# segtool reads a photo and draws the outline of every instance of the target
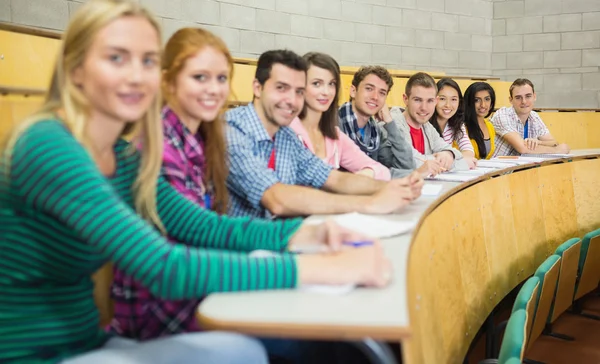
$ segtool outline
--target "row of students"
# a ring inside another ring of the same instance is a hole
[[[273,160],[273,169],[305,178],[310,183],[319,178],[327,190],[357,195],[353,204],[369,206],[368,212],[390,212],[418,197],[422,180],[416,176],[384,183],[367,177],[338,173],[320,165],[301,147],[285,140],[292,135],[279,129],[292,121],[301,107],[305,80],[306,62],[292,57],[288,64],[285,53],[263,58],[254,86],[256,109],[251,105],[244,112],[262,115],[253,120],[266,128],[252,141],[229,137],[230,172],[223,168],[224,142],[215,126],[222,121],[232,73],[231,57],[221,40],[199,30],[182,30],[169,43],[163,58],[162,80],[160,26],[138,2],[117,0],[91,0],[80,7],[65,30],[46,102],[41,110],[17,126],[2,145],[0,170],[0,297],[0,361],[44,361],[72,363],[129,362],[227,362],[266,363],[265,349],[253,338],[227,333],[187,333],[141,342],[108,335],[98,327],[98,313],[93,301],[91,274],[109,260],[121,274],[113,291],[123,299],[158,300],[154,318],[118,308],[114,330],[144,338],[160,336],[171,330],[158,321],[163,314],[181,326],[172,333],[195,331],[189,308],[210,292],[288,288],[304,284],[359,284],[378,287],[388,284],[391,270],[379,243],[356,249],[341,249],[342,242],[371,239],[328,222],[316,226],[303,224],[299,219],[269,221],[219,216],[215,211],[223,211],[231,198],[239,197],[223,188],[233,177],[241,177],[239,165],[260,159]],[[287,191],[291,197],[303,196],[291,209],[273,209],[279,215],[309,213],[301,207],[325,199],[334,205],[333,212],[348,210],[329,193],[312,194],[309,188]],[[241,194],[268,206],[271,196],[257,196],[275,185],[285,185],[268,173]],[[288,252],[304,244],[321,244],[334,253],[295,255]],[[273,250],[282,254],[267,258],[248,257],[248,252],[257,249]],[[167,102],[160,121],[160,82]],[[233,117],[233,133],[249,132],[249,122],[237,128]],[[128,134],[138,136],[132,144],[123,140]],[[263,146],[275,142],[277,155]],[[328,211],[333,208],[324,203],[316,211]],[[164,160],[164,176],[158,176]]]
[[[527,79],[516,79],[509,88],[509,100],[512,105],[508,107],[503,107],[496,111],[490,122],[488,118],[494,110],[496,98],[493,88],[485,82],[476,82],[470,85],[465,92],[464,104],[462,108],[463,99],[458,85],[452,80],[445,78],[439,81],[437,85],[439,99],[436,113],[430,121],[447,143],[451,143],[460,149],[463,154],[467,153],[477,159],[487,159],[498,156],[509,156],[533,153],[567,153],[571,150],[567,144],[558,144],[537,113],[533,110],[536,97],[533,83]],[[451,118],[444,118],[444,114],[451,114],[455,110]],[[472,145],[472,149],[467,143],[467,135]],[[445,126],[442,130],[441,126],[445,120]],[[439,120],[444,120],[440,125]]]

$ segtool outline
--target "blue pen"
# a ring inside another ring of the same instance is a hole
[[[357,247],[372,246],[374,242],[370,241],[356,241],[354,242],[344,242],[343,245],[351,246],[353,247]]]

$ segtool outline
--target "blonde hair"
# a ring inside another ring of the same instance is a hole
[[[162,59],[162,66],[163,72],[162,85],[163,97],[171,106],[177,102],[170,92],[170,87],[176,83],[176,78],[183,69],[187,60],[204,48],[212,47],[223,54],[226,58],[229,71],[228,80],[230,89],[233,76],[234,61],[227,47],[221,38],[204,29],[198,28],[182,28],[173,34],[166,44]],[[229,197],[226,182],[228,176],[227,149],[224,130],[225,126],[225,112],[228,108],[225,104],[215,120],[209,123],[204,122],[200,124],[199,132],[205,144],[206,164],[206,172],[205,181],[212,185],[214,199],[213,210],[219,213],[226,213]]]
[[[73,82],[72,74],[83,62],[98,32],[110,23],[122,17],[143,17],[156,29],[160,40],[160,26],[147,9],[132,0],[90,0],[81,6],[73,16],[63,36],[62,44],[58,54],[50,85],[44,104],[40,110],[16,126],[5,141],[4,154],[6,165],[9,166],[14,147],[21,134],[37,122],[49,119],[59,119],[72,134],[91,154],[90,141],[86,134],[87,121],[90,114],[90,107],[87,98]],[[127,124],[121,135],[139,135],[142,146],[140,163],[137,178],[133,186],[136,211],[164,233],[164,227],[157,213],[156,202],[157,179],[161,168],[163,140],[160,119],[160,97],[158,94],[148,111],[138,121]],[[131,152],[136,149],[132,145]]]

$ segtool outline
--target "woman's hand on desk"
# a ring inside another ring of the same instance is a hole
[[[350,248],[344,249],[338,252],[325,254],[311,254],[297,255],[298,266],[299,284],[314,284],[337,285],[352,284],[375,287],[383,287],[389,284],[392,274],[391,264],[384,254],[381,245],[375,241],[373,245],[356,248]]]
[[[373,241],[374,239],[363,234],[343,227],[338,224],[332,219],[326,219],[323,223],[317,224],[303,224],[297,232],[293,235],[288,244],[288,251],[303,251],[303,245],[307,248],[323,247],[322,251],[328,251],[333,252],[342,250],[343,244],[347,242],[368,241]]]

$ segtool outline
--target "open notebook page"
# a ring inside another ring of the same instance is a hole
[[[355,212],[351,213],[336,215],[329,217],[342,226],[356,231],[368,236],[371,236],[377,238],[386,238],[402,234],[410,231],[416,226],[417,221],[413,219],[405,221],[394,221],[381,217],[373,216]],[[323,222],[325,219],[311,219],[305,223],[317,224]]]

